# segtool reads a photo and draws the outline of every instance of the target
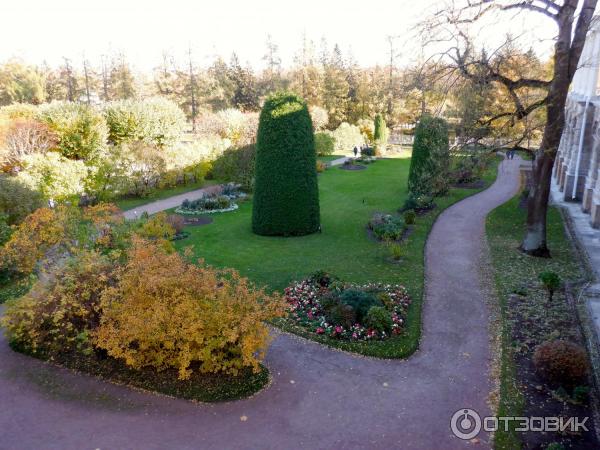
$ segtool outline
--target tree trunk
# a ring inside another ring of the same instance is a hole
[[[533,172],[533,182],[530,191],[528,200],[527,231],[521,246],[521,250],[533,256],[546,257],[550,256],[546,240],[546,222],[552,172],[552,168],[554,163],[554,156],[539,150],[535,160]]]
[[[533,256],[549,257],[550,253],[547,246],[546,227],[548,204],[551,186],[552,171],[565,122],[565,114],[564,110],[570,81],[566,76],[555,76],[548,95],[547,118],[542,141],[540,148],[536,153],[532,174],[533,179],[528,198],[527,231],[520,248],[524,252]]]
[[[555,45],[553,78],[548,90],[547,113],[547,118],[541,145],[537,153],[532,173],[533,181],[528,200],[527,231],[520,247],[523,252],[534,256],[549,257],[550,253],[547,246],[546,228],[548,203],[550,191],[553,167],[565,122],[565,106],[570,85],[578,65],[597,0],[584,0],[573,35],[573,24],[575,12],[578,5],[578,0],[566,0],[557,17],[558,33]]]

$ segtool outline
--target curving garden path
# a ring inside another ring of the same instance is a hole
[[[424,306],[423,338],[418,352],[406,361],[385,361],[353,356],[278,332],[265,360],[275,378],[271,387],[250,399],[226,404],[205,405],[136,391],[48,365],[11,351],[4,339],[0,339],[0,449],[275,449],[345,449],[378,448],[421,449],[488,448],[487,435],[474,442],[465,442],[453,437],[449,428],[449,418],[459,408],[470,407],[484,414],[490,411],[486,401],[491,388],[489,380],[488,310],[485,301],[486,290],[480,281],[479,261],[484,249],[484,219],[488,212],[514,195],[517,191],[519,159],[501,163],[497,181],[492,187],[451,207],[441,214],[433,228],[426,246],[426,300]]]

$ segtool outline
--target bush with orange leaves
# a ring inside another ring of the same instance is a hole
[[[130,238],[131,231],[125,222],[122,213],[114,204],[101,203],[97,205],[83,209],[75,207],[60,206],[56,208],[39,208],[25,218],[15,229],[10,238],[0,250],[0,274],[5,278],[25,276],[31,274],[44,259],[52,265],[59,259],[71,256],[75,251],[93,247],[103,251],[117,248],[122,249],[126,247]]]
[[[108,258],[94,251],[85,251],[78,254],[56,269],[49,277],[45,277],[36,282],[28,294],[16,300],[9,300],[7,310],[0,322],[6,329],[8,337],[12,344],[32,354],[42,353],[48,355],[71,350],[77,350],[85,353],[92,350],[90,332],[98,326],[100,315],[100,298],[106,287],[112,283],[114,266]]]
[[[9,240],[0,250],[0,269],[9,275],[27,275],[32,273],[38,261],[42,259],[49,249],[64,240],[70,221],[70,210],[61,207],[56,209],[40,208],[28,215],[12,234]]]
[[[234,375],[249,367],[257,371],[269,341],[269,333],[265,321],[281,316],[286,308],[280,295],[270,295],[261,289],[257,289],[233,270],[217,270],[202,264],[194,266],[178,253],[169,253],[158,243],[135,238],[126,265],[116,271],[116,286],[107,288],[103,295],[103,313],[100,324],[94,335],[95,344],[113,357],[124,360],[126,364],[135,368],[152,367],[159,371],[170,368],[178,369],[179,379],[187,379],[194,369],[204,373],[224,373]]]

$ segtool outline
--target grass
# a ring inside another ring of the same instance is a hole
[[[547,305],[546,295],[537,282],[539,273],[545,271],[554,271],[564,280],[580,280],[584,275],[565,232],[560,213],[556,208],[549,208],[548,221],[548,240],[552,256],[550,259],[530,257],[520,252],[518,246],[525,230],[526,211],[518,207],[519,197],[515,198],[494,210],[487,218],[486,231],[491,253],[492,265],[500,307],[501,344],[502,348],[500,366],[500,395],[498,416],[522,416],[526,405],[526,399],[519,385],[516,358],[530,355],[534,345],[548,338],[562,336],[570,331],[564,326],[557,326],[568,313],[564,296],[556,297],[551,306]],[[512,429],[507,432],[501,428],[495,435],[495,449],[518,450],[522,445],[519,434]],[[525,293],[525,300],[516,307],[507,303],[512,293]],[[534,331],[524,331],[522,325],[523,321],[530,321],[535,324]],[[522,335],[519,339],[515,338],[516,334]]]
[[[171,188],[156,189],[151,191],[148,195],[143,197],[131,196],[120,198],[113,202],[123,211],[135,208],[148,203],[184,193],[217,183],[211,179],[203,181],[181,185]]]
[[[359,283],[372,282],[400,283],[406,286],[413,300],[408,316],[408,323],[405,333],[398,337],[383,341],[364,343],[338,341],[313,335],[309,337],[343,349],[371,356],[390,358],[406,357],[417,349],[421,330],[421,311],[424,271],[424,248],[427,236],[436,218],[444,208],[478,191],[465,189],[452,189],[447,197],[435,199],[438,207],[427,215],[418,218],[414,231],[406,244],[406,253],[402,264],[390,264],[385,246],[370,239],[366,232],[366,224],[374,212],[392,212],[401,207],[407,196],[406,188],[410,159],[386,159],[370,165],[367,170],[353,172],[331,168],[319,176],[322,232],[307,236],[288,238],[256,236],[251,230],[251,202],[242,203],[237,211],[213,215],[214,223],[203,227],[189,227],[190,238],[175,243],[180,248],[193,245],[195,256],[216,267],[232,267],[251,280],[272,290],[282,290],[294,280],[300,280],[316,270],[325,270],[345,280]],[[489,185],[495,178],[495,165],[484,176]],[[284,329],[304,334],[302,330],[294,329],[284,324]]]

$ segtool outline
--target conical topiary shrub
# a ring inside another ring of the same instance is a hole
[[[296,236],[309,234],[318,230],[320,225],[320,217],[314,137],[312,122],[306,103],[298,96],[288,93],[279,93],[267,98],[261,113],[257,137],[252,225],[253,232],[260,235]]]
[[[376,152],[377,156],[380,156],[386,149],[388,135],[388,131],[386,125],[383,115],[378,113],[375,118],[374,123],[374,140]]]
[[[448,174],[450,158],[449,149],[448,126],[444,119],[427,116],[422,116],[415,130],[414,141],[408,181],[408,191],[414,195],[426,195],[433,196],[443,194],[448,188]]]

